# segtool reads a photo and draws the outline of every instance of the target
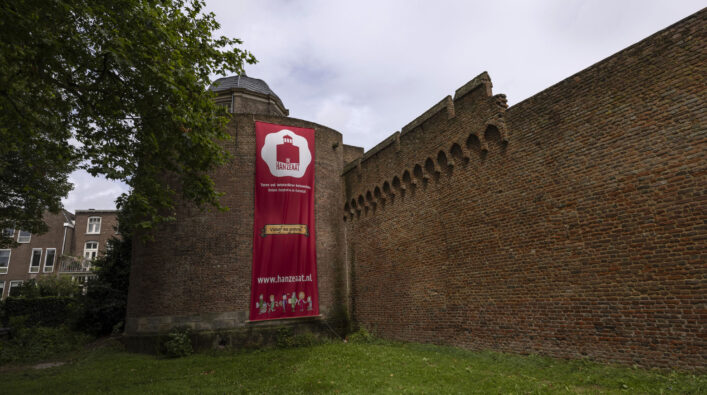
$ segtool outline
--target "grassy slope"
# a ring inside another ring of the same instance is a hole
[[[707,393],[707,376],[659,372],[596,364],[584,361],[565,361],[535,356],[518,356],[487,352],[475,353],[451,348],[409,344],[347,344],[337,343],[305,348],[287,349],[270,349],[257,352],[234,354],[230,353],[204,354],[172,360],[122,352],[104,348],[83,353],[74,361],[64,366],[37,371],[29,367],[6,367],[0,374],[0,393],[228,393],[250,392],[265,393],[562,393],[573,392],[606,393]]]

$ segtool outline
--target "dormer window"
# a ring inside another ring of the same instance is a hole
[[[87,229],[87,234],[98,234],[100,233],[101,221],[101,217],[90,217],[88,218]]]

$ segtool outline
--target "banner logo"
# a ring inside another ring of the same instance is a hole
[[[278,132],[267,134],[260,154],[262,159],[266,163],[271,174],[276,177],[283,177],[288,176],[297,178],[301,178],[305,173],[312,160],[312,156],[308,146],[307,139],[287,129],[283,129]]]

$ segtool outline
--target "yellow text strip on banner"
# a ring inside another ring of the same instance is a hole
[[[303,224],[268,224],[263,227],[261,231],[261,236],[265,237],[268,235],[283,235],[300,234],[309,237],[309,230],[307,225]]]

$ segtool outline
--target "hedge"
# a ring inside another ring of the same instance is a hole
[[[2,321],[3,326],[7,326],[10,320],[15,317],[25,316],[24,324],[27,326],[41,326],[54,327],[66,324],[71,325],[78,319],[80,312],[80,305],[75,298],[62,296],[49,296],[37,298],[8,297],[2,305]]]

